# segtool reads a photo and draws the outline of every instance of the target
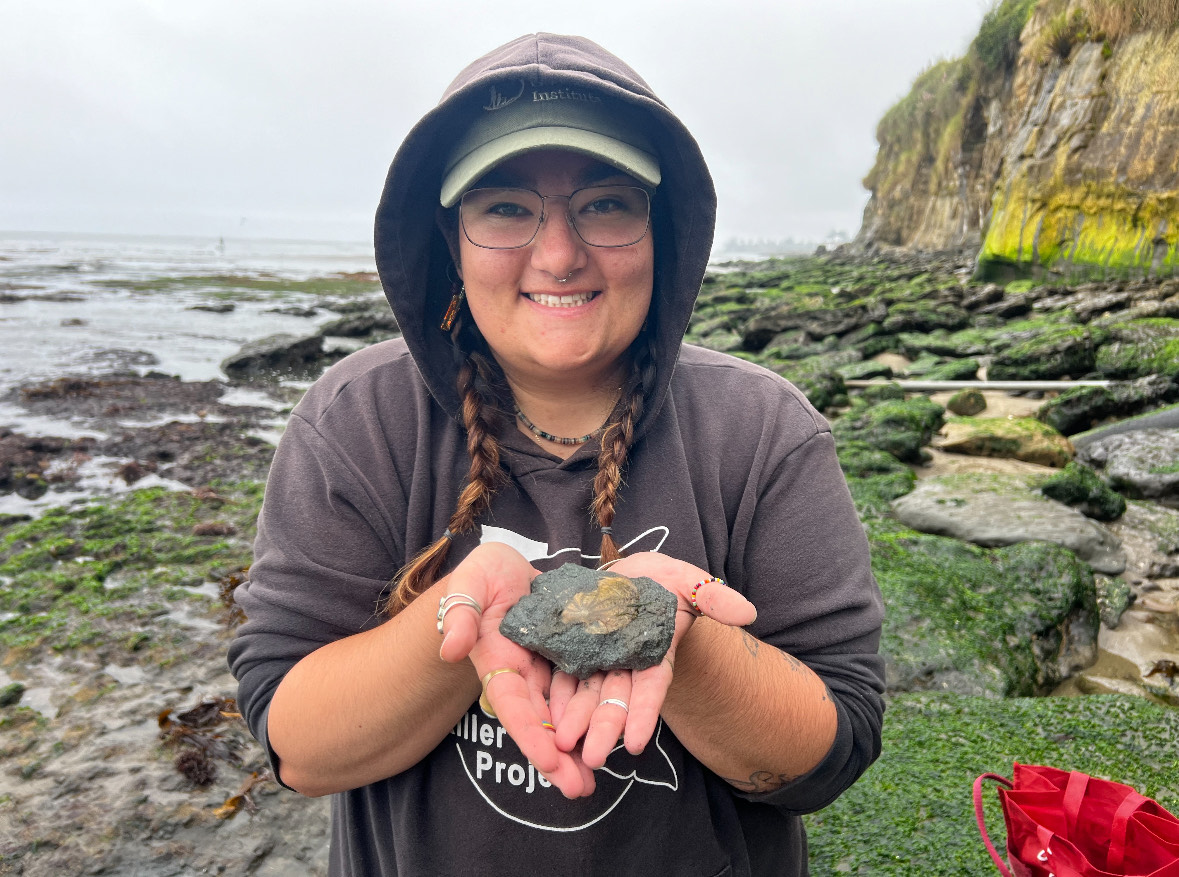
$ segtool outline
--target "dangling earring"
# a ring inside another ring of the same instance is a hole
[[[441,331],[450,331],[454,321],[457,317],[463,300],[465,296],[465,285],[456,284],[457,290],[453,292],[449,305],[440,324]]]

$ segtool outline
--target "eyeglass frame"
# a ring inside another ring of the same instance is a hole
[[[653,190],[644,186],[624,184],[612,185],[599,185],[583,186],[566,195],[544,195],[534,189],[523,186],[479,186],[466,190],[456,205],[459,224],[467,241],[480,249],[497,250],[507,250],[522,249],[532,245],[549,215],[546,204],[547,200],[554,198],[563,198],[568,202],[564,215],[569,226],[586,246],[605,249],[616,249],[631,246],[643,240],[650,232],[651,227]],[[495,189],[509,191],[529,192],[541,199],[541,211],[534,232],[527,242],[511,247],[493,247],[478,243],[471,239],[463,219],[462,205],[469,193]],[[594,244],[584,239],[569,209],[574,196],[581,192],[592,189],[619,189],[617,188],[633,189],[641,192],[645,195],[647,207],[647,216],[642,235],[625,244]]]

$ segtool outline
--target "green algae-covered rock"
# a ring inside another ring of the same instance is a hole
[[[1019,417],[997,418],[965,417],[955,416],[948,420],[935,444],[939,448],[948,452],[978,456],[1009,458],[1051,467],[1062,468],[1073,458],[1072,444],[1053,428],[1033,418]]]
[[[972,380],[977,377],[980,367],[979,360],[967,357],[969,358],[955,359],[940,363],[927,370],[923,376],[926,380],[948,381]]]
[[[893,377],[892,368],[886,364],[872,360],[864,360],[838,367],[837,372],[847,380],[859,380],[888,379]]]
[[[986,399],[982,392],[976,389],[964,389],[954,394],[947,402],[947,409],[958,416],[975,416],[986,409]]]
[[[1088,517],[1103,521],[1111,521],[1120,517],[1126,510],[1126,502],[1124,498],[1105,484],[1093,469],[1071,460],[1061,473],[1050,477],[1039,485],[1041,492],[1046,496],[1076,508]]]
[[[998,352],[988,369],[988,377],[993,380],[1049,380],[1082,377],[1095,369],[1097,348],[1105,341],[1106,335],[1103,330],[1079,325],[1060,325],[1046,328],[1035,337],[1015,344]]]
[[[916,477],[912,470],[891,454],[873,447],[862,441],[850,440],[838,444],[837,451],[840,464],[845,474],[859,517],[863,520],[888,516],[890,512],[890,503],[895,499],[911,491],[916,482]]]
[[[1179,338],[1148,338],[1138,341],[1116,341],[1102,347],[1095,356],[1095,368],[1102,376],[1121,379],[1138,378],[1154,374],[1179,376]]]
[[[924,396],[910,399],[889,401],[869,406],[857,406],[833,424],[833,433],[838,441],[859,440],[889,453],[904,462],[921,462],[921,447],[926,446],[943,421],[944,409]]]
[[[910,694],[893,697],[884,716],[882,756],[855,785],[828,807],[807,817],[811,877],[844,875],[958,877],[996,873],[975,825],[971,789],[974,778],[987,771],[1010,777],[1013,763],[1044,764],[1127,783],[1173,812],[1179,813],[1179,711],[1133,697],[1114,695],[1062,698],[1024,698],[997,700],[950,695]],[[1003,821],[994,790],[985,793],[987,823],[992,839],[1002,847]]]
[[[857,399],[857,404],[873,405],[886,401],[904,400],[906,396],[904,389],[897,383],[893,381],[879,383],[862,389]]]
[[[958,693],[998,697],[1048,693],[1068,675],[1088,665],[1095,658],[1098,621],[1094,580],[1090,567],[1065,547],[1045,542],[1028,542],[989,550],[954,539],[919,533],[886,521],[868,523],[873,568],[887,607],[881,651],[885,658],[889,690],[946,690]]]
[[[837,405],[846,404],[847,392],[843,377],[836,372],[805,372],[793,374],[785,370],[778,370],[781,374],[797,386],[817,410],[822,411]]]
[[[1045,402],[1035,413],[1036,417],[1062,434],[1070,435],[1085,431],[1103,420],[1114,409],[1114,396],[1106,387],[1090,386],[1068,388],[1056,397]]]
[[[882,327],[885,332],[895,334],[908,331],[929,332],[938,329],[953,331],[965,327],[969,320],[969,314],[955,304],[944,302],[917,301],[898,303],[889,308],[887,317],[883,320]]]

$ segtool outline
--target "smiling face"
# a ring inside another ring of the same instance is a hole
[[[546,217],[531,245],[515,249],[487,249],[475,246],[459,231],[459,268],[471,314],[510,383],[597,382],[613,379],[626,365],[626,351],[640,331],[651,304],[655,253],[650,232],[630,246],[605,248],[586,245],[567,220],[565,196],[589,185],[638,185],[631,177],[594,159],[567,151],[546,150],[528,153],[502,163],[479,182],[478,186],[513,186],[535,190],[545,196],[561,196],[545,202]]]

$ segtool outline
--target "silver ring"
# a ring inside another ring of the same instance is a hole
[[[621,699],[613,698],[609,698],[600,702],[599,706],[607,704],[612,704],[621,707],[629,715],[629,708],[627,703]]]
[[[445,615],[456,606],[466,606],[472,608],[478,616],[482,616],[483,609],[475,599],[468,595],[460,593],[454,593],[443,596],[440,600],[436,618],[438,634],[442,634]]]

